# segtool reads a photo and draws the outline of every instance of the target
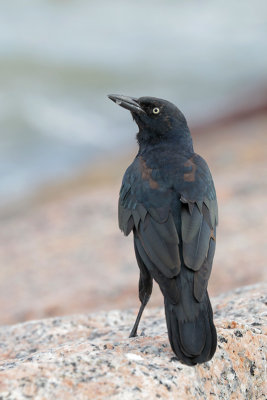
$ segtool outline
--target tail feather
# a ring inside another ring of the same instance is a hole
[[[206,295],[201,303],[199,303],[193,299],[191,301],[191,307],[193,307],[195,311],[193,317],[189,317],[185,314],[182,302],[175,304],[171,304],[170,300],[165,296],[165,310],[169,339],[172,349],[180,361],[188,365],[194,365],[198,363],[203,363],[211,359],[216,349],[217,339],[216,330],[213,323],[213,315],[208,295],[206,292]]]
[[[179,333],[179,329],[177,329],[177,321],[174,310],[173,309],[170,313],[170,317],[169,322],[170,320],[170,324],[168,327],[169,340],[173,351],[175,353],[179,360],[183,361],[186,364],[192,366],[196,364],[193,360],[184,353],[182,348],[180,344],[181,342]],[[170,306],[173,307],[173,305]]]
[[[179,321],[179,315],[175,317],[178,319],[178,323],[180,338],[181,346],[183,353],[190,357],[195,356],[199,356],[202,352],[205,345],[205,331],[206,331],[203,318],[199,318],[196,320],[189,322],[183,322]]]

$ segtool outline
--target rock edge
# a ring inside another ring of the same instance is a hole
[[[45,400],[54,398],[67,400],[100,399],[211,399],[265,399],[266,338],[266,323],[267,285],[260,284],[241,288],[212,299],[214,310],[214,318],[218,333],[218,346],[215,356],[210,362],[194,367],[184,366],[176,360],[168,342],[163,308],[146,309],[140,325],[140,337],[129,339],[128,336],[136,316],[136,310],[102,312],[95,314],[55,318],[29,322],[0,328],[0,400],[27,399]]]

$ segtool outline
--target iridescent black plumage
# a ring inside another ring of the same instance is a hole
[[[135,336],[143,310],[148,301],[152,291],[152,278],[158,283],[164,296],[166,319],[170,344],[178,359],[188,365],[193,365],[210,360],[215,352],[217,340],[212,311],[207,291],[207,285],[211,270],[215,248],[216,230],[218,219],[216,193],[209,169],[205,161],[194,152],[190,133],[185,118],[178,108],[165,100],[149,97],[135,99],[123,96],[111,95],[111,99],[123,107],[130,110],[139,128],[137,136],[139,151],[133,162],[125,172],[119,197],[119,226],[126,236],[133,230],[135,253],[140,270],[139,297],[142,304],[135,324],[130,336]]]

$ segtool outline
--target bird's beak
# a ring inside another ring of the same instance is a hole
[[[145,114],[145,112],[141,107],[137,101],[137,99],[133,97],[124,96],[120,95],[115,95],[111,94],[113,95],[108,95],[109,98],[117,104],[126,109],[132,112],[140,114]]]

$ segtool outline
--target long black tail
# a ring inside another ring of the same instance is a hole
[[[187,365],[191,366],[199,363],[203,363],[210,360],[215,353],[217,342],[217,336],[215,327],[213,323],[213,314],[208,294],[207,291],[202,302],[200,303],[183,291],[183,293],[178,304],[172,304],[167,296],[165,296],[165,312],[169,339],[172,349],[180,361]]]

